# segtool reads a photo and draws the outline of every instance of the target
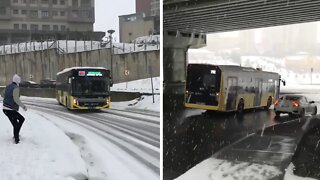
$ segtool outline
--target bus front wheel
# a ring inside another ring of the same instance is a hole
[[[70,109],[69,104],[70,104],[67,97],[66,98],[66,106],[69,111]]]

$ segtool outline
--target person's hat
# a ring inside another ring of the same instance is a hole
[[[12,81],[18,84],[20,84],[21,80],[20,75],[19,77],[16,73],[13,77],[13,80]]]

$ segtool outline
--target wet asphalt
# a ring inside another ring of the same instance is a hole
[[[212,156],[220,159],[244,161],[249,162],[262,163],[276,166],[283,170],[290,163],[296,147],[304,132],[302,127],[310,117],[303,118],[291,117],[286,115],[276,118],[273,110],[266,110],[262,109],[246,111],[244,115],[240,117],[233,113],[226,113],[208,112],[200,110],[182,108],[181,97],[164,98],[163,149],[163,164],[164,180],[170,180],[179,176],[202,161]]]

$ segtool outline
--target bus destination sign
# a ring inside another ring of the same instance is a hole
[[[80,76],[103,76],[102,72],[98,71],[87,71],[89,72],[83,71],[79,71],[78,74]]]

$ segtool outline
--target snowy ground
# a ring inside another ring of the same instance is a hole
[[[13,180],[17,179],[30,180],[83,180],[87,178],[91,180],[116,180],[129,179],[138,180],[147,179],[154,180],[159,179],[160,157],[159,141],[160,137],[159,132],[160,117],[143,113],[134,114],[134,112],[126,110],[122,111],[110,109],[105,111],[105,113],[71,113],[57,103],[55,99],[47,98],[21,97],[22,101],[27,104],[28,112],[20,112],[25,116],[26,120],[21,132],[21,143],[17,145],[12,143],[12,126],[7,118],[1,111],[0,116],[2,123],[0,127],[0,143],[4,144],[0,151],[0,178],[6,180]],[[117,109],[127,109],[126,103],[122,103]],[[129,104],[133,102],[126,102]]]
[[[112,88],[111,87],[111,91],[116,91],[133,92],[148,93],[152,93],[151,78],[146,78],[148,79],[144,79],[133,81],[131,81],[123,83],[114,84]],[[153,85],[154,93],[160,93],[160,77],[154,77],[153,80]]]
[[[67,111],[65,107],[58,105],[56,99],[50,98],[21,97],[22,102],[24,102],[28,108],[27,112],[20,112],[25,116],[26,120],[21,130],[21,143],[17,145],[12,143],[12,127],[6,116],[0,111],[0,119],[2,123],[0,127],[0,144],[2,144],[0,151],[0,179],[7,180],[14,180],[18,179],[27,180],[83,180],[87,179],[94,180],[121,180],[125,179],[136,180],[155,180],[160,179],[160,95],[155,95],[155,104],[151,96],[146,96],[127,102],[111,102],[111,108],[97,113],[81,113]],[[150,79],[146,79],[127,83],[117,84],[112,88],[123,91],[130,91],[151,93],[151,88],[149,87]],[[160,78],[154,78],[156,91],[159,94]],[[0,98],[0,109],[2,109],[2,98]]]
[[[177,178],[176,180],[192,180],[197,179],[206,180],[237,179],[242,179],[240,180],[249,179],[258,179],[260,180],[265,179],[269,179],[273,178],[277,176],[282,173],[278,169],[272,166],[252,163],[242,162],[236,162],[238,161],[231,162],[224,160],[217,159],[213,158],[208,158],[210,159],[205,160],[188,171],[184,174]]]
[[[112,102],[111,107],[112,105],[112,109],[135,110],[139,110],[150,111],[159,112],[160,114],[160,95],[155,95],[154,98],[154,104],[153,101],[153,97],[151,96],[143,96],[134,100],[126,102]]]
[[[9,120],[7,118],[1,111],[0,116],[1,121],[0,132],[0,139],[1,143],[0,154],[0,177],[4,180],[14,180],[18,179],[29,180],[66,180],[83,179],[87,178],[87,172],[84,161],[81,158],[79,150],[65,134],[61,130],[51,123],[46,120],[34,111],[30,109],[27,113],[23,112],[21,113],[26,115],[26,120],[21,131],[21,143],[17,145],[13,143],[12,136],[12,127]]]
[[[194,167],[176,179],[177,180],[192,180],[196,179],[207,180],[219,180],[226,179],[224,180],[238,179],[242,180],[249,179],[265,180],[275,178],[281,174],[281,171],[277,168],[273,166],[262,164],[251,163],[245,162],[240,162],[236,161],[232,162],[213,158],[208,158],[210,159],[205,160]],[[295,176],[293,173],[294,165],[291,163],[287,169],[285,175],[284,180],[316,180],[312,178],[306,178]]]

